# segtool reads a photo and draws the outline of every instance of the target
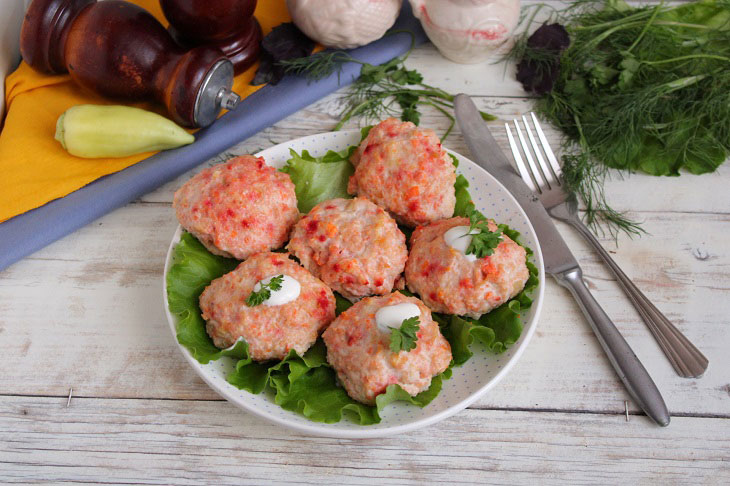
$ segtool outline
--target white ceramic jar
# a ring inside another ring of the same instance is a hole
[[[287,0],[287,7],[294,23],[309,37],[324,46],[338,48],[351,48],[367,44],[382,37],[395,21],[400,11],[402,0]]]
[[[410,0],[414,14],[420,21],[428,37],[443,55],[454,62],[469,64],[482,62],[492,56],[497,49],[509,39],[519,20],[520,4],[519,0]]]

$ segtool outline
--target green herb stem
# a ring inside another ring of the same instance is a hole
[[[660,26],[669,26],[685,28],[707,30],[712,30],[712,27],[705,25],[698,24],[678,22],[674,21],[659,20],[654,22],[655,25]]]
[[[663,85],[664,87],[668,88],[667,93],[681,89],[697,83],[703,79],[707,78],[707,75],[704,74],[700,75],[696,75],[674,80]]]
[[[370,121],[380,120],[386,116],[399,116],[404,121],[410,121],[418,125],[420,120],[419,106],[430,106],[446,116],[451,122],[449,127],[441,139],[445,140],[452,131],[454,124],[454,117],[446,110],[453,110],[453,95],[440,88],[424,83],[422,75],[416,71],[407,69],[404,63],[413,48],[413,38],[411,49],[402,56],[377,66],[359,61],[340,51],[321,53],[305,58],[284,61],[279,63],[289,72],[301,75],[313,80],[321,79],[335,71],[339,72],[343,63],[354,62],[362,66],[359,78],[352,84],[344,97],[345,107],[334,130],[340,130],[348,121],[357,116]],[[487,113],[480,112],[483,119],[491,120],[496,118]],[[397,32],[392,30],[389,35]]]
[[[450,120],[450,124],[448,128],[441,138],[442,141],[445,140],[452,131],[455,125],[455,118],[447,111],[442,107],[431,101],[419,101],[418,104],[431,106],[432,107],[439,111]]]
[[[614,20],[600,23],[585,25],[571,25],[571,30],[579,31],[583,31],[598,30],[617,25],[617,24],[621,25],[634,20],[640,20],[650,15],[653,12],[647,11],[643,11],[624,17]]]
[[[652,65],[658,65],[677,62],[682,61],[694,59],[709,59],[718,60],[726,62],[730,62],[730,58],[723,56],[708,54],[692,54],[668,59],[663,59],[652,61],[639,61],[643,64]]]
[[[628,48],[626,52],[631,52],[639,43],[642,39],[657,16],[660,10],[664,3],[662,2],[654,8],[651,16],[648,20],[646,24],[639,35],[629,48]]]
[[[366,100],[353,107],[342,115],[340,120],[333,129],[333,131],[339,131],[344,125],[347,122],[353,117],[365,110],[366,107],[392,95],[390,94],[385,93]]]
[[[613,27],[603,32],[597,36],[588,41],[582,46],[581,45],[580,51],[585,52],[589,52],[593,50],[601,43],[615,33],[624,30],[632,28],[643,23],[638,21],[632,23],[624,24],[620,24]]]
[[[440,88],[430,85],[423,83],[419,83],[420,86],[426,89],[431,91],[440,93],[440,98],[447,101],[452,102],[454,102],[453,101],[455,97],[444,90]]]

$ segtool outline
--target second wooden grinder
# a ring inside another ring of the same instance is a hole
[[[213,123],[222,108],[233,109],[241,98],[231,90],[233,79],[233,65],[219,49],[207,46],[197,47],[187,50],[177,45],[162,25],[149,12],[134,4],[117,0],[98,2],[94,0],[33,0],[27,11],[21,31],[21,52],[25,61],[40,72],[61,73],[68,71],[73,79],[81,85],[106,96],[130,99],[154,98],[166,106],[171,117],[177,122],[185,126],[203,127]]]
[[[219,48],[233,63],[236,74],[240,73],[252,65],[258,58],[262,33],[260,25],[253,15],[257,2],[256,0],[160,0],[161,7],[170,24],[169,31],[180,45],[191,46],[207,45]]]

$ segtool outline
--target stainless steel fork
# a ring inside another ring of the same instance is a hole
[[[650,301],[621,269],[581,220],[577,211],[577,202],[574,197],[569,197],[562,186],[562,170],[534,113],[530,113],[537,136],[537,140],[526,117],[522,116],[526,138],[517,120],[513,120],[515,130],[524,154],[523,158],[509,124],[505,124],[509,142],[520,176],[532,191],[536,193],[542,203],[552,217],[570,224],[591,244],[611,270],[650,330],[677,373],[683,377],[701,377],[707,368],[708,360]]]

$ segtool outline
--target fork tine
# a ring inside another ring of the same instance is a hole
[[[541,193],[544,186],[545,188],[546,184],[537,168],[530,152],[530,149],[527,144],[517,121],[518,120],[513,120],[517,133],[519,140],[528,163],[529,168],[532,176],[535,180],[536,186]]]
[[[525,126],[525,130],[527,134],[534,153],[537,159],[538,164],[537,164],[549,188],[557,182],[555,178],[542,155],[540,147],[534,137],[531,129],[526,117],[523,114],[522,119]]]
[[[518,169],[520,176],[530,189],[532,192],[537,192],[535,185],[526,167],[512,133],[509,124],[505,123],[505,126],[510,147]]]
[[[531,116],[540,141],[549,161],[554,174],[559,183],[561,182],[562,174],[562,170],[557,160],[537,119],[533,111],[530,114]]]

